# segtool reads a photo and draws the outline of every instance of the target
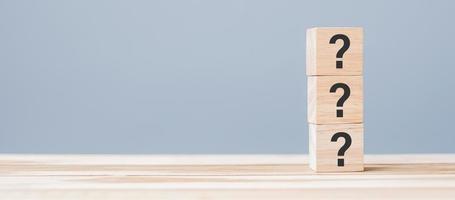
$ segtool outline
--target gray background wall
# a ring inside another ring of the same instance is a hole
[[[57,1],[26,1],[0,0],[0,153],[306,153],[308,148],[306,114],[305,29],[315,26],[363,26],[365,30],[365,147],[367,153],[416,153],[455,152],[454,114],[455,102],[454,88],[455,4],[449,1],[215,1]]]

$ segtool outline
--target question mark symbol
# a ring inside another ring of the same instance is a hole
[[[348,98],[350,95],[350,90],[349,86],[343,83],[335,83],[330,89],[330,93],[335,93],[338,88],[342,88],[344,90],[344,94],[341,96],[337,102],[337,107],[338,107],[336,112],[336,116],[339,117],[343,117],[343,111],[342,106],[343,108],[344,103]]]
[[[341,39],[344,42],[342,48],[338,50],[337,54],[336,55],[336,68],[339,69],[343,68],[343,61],[342,61],[344,53],[347,51],[350,46],[350,40],[346,35],[342,34],[336,34],[330,39],[329,43],[331,44],[335,44],[337,40]]]
[[[345,139],[345,143],[344,144],[339,150],[337,155],[340,156],[344,156],[345,153],[350,146],[351,146],[352,140],[349,134],[348,134],[344,132],[338,132],[334,134],[331,139],[331,142],[337,142],[338,138],[342,137]],[[344,159],[342,158],[338,158],[338,162],[337,166],[344,166]]]

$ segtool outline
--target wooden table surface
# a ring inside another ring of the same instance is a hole
[[[342,199],[455,199],[455,154],[395,155],[365,155],[365,172],[335,173],[313,173],[308,166],[307,155],[24,155],[2,154],[0,158],[0,199],[141,199],[331,199],[335,198]]]

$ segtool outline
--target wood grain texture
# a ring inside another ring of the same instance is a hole
[[[0,155],[0,199],[171,199],[335,199],[455,199],[455,154],[440,155],[365,155],[365,172],[314,173],[308,166],[308,156],[304,155],[137,155]]]
[[[363,171],[363,124],[327,124],[323,125],[309,124],[309,158],[310,168],[318,172],[322,172]],[[339,138],[336,142],[332,142],[331,139],[334,134],[340,132],[348,133],[351,139],[351,143],[348,149],[344,152],[344,156],[338,156],[338,151],[346,142],[344,138]],[[339,158],[343,159],[343,166],[338,166],[338,160]]]
[[[307,47],[306,62],[307,75],[311,76],[330,75],[334,75],[338,76],[343,75],[362,75],[363,71],[363,28],[357,27],[319,27],[315,28],[307,29],[307,36],[306,43]],[[335,34],[343,34],[349,37],[350,43],[349,47],[342,57],[343,65],[343,69],[337,69],[335,64],[337,60],[336,55],[339,50],[343,46],[343,42],[340,40],[333,44],[328,43]]]
[[[363,123],[363,76],[309,76],[308,79],[307,101],[308,107],[307,113],[308,122],[315,124],[329,124],[352,123]],[[350,95],[344,103],[342,108],[343,112],[343,117],[337,117],[337,109],[338,111],[337,102],[344,93],[343,88],[338,88],[335,93],[330,92],[330,88],[337,83],[343,83],[350,87]]]

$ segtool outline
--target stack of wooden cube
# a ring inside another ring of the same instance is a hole
[[[310,168],[318,172],[359,171],[363,171],[363,103],[363,28],[350,27],[330,28],[320,27],[307,29],[307,68],[306,72],[308,77],[308,107]]]

